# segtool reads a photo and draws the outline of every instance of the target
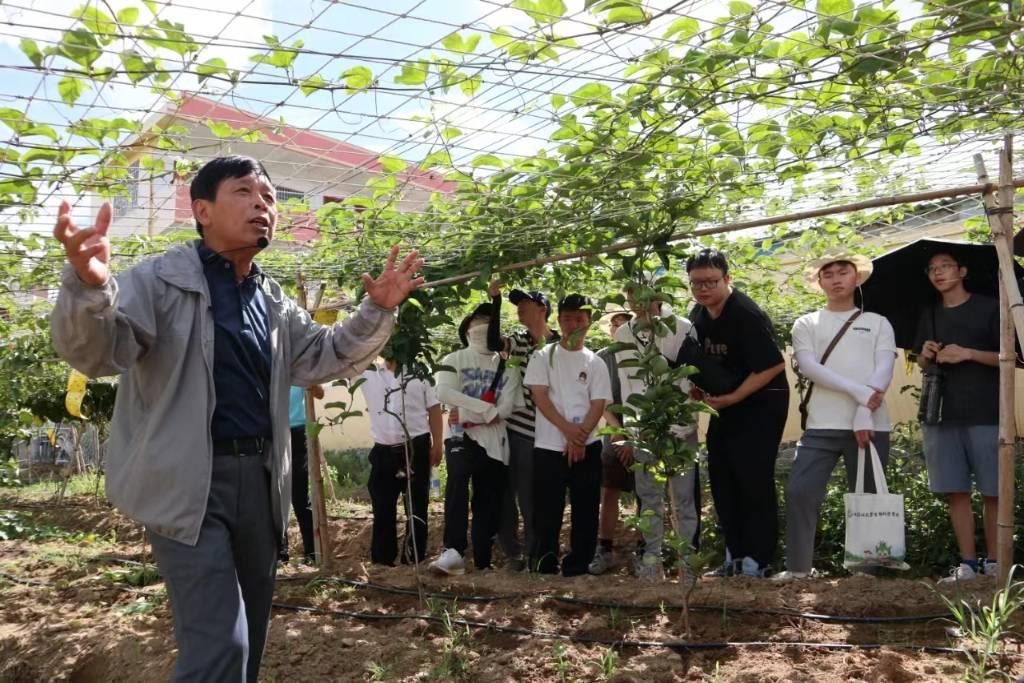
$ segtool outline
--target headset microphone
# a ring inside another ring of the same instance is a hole
[[[257,240],[256,245],[261,250],[269,247],[270,241],[266,236],[262,236]]]

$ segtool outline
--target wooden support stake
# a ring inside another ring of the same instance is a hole
[[[318,564],[323,571],[330,571],[333,558],[324,496],[324,484],[321,446],[319,436],[311,437],[307,431],[307,440],[308,470],[310,474],[311,504],[313,516],[314,543]],[[315,402],[311,390],[305,389],[304,394],[307,425],[317,422]],[[307,306],[307,297],[304,280],[300,271],[298,277],[298,304],[305,310]]]
[[[1014,465],[1016,445],[1015,383],[1016,351],[1014,341],[1014,329],[1020,338],[1024,329],[1024,310],[1018,285],[1014,275],[1012,252],[1014,189],[1012,183],[1012,136],[1007,134],[1000,157],[1000,180],[998,198],[993,190],[984,193],[983,198],[994,243],[999,259],[1000,342],[999,361],[999,488],[997,526],[997,558],[1000,584],[1004,586],[1011,568],[1013,555],[1014,507]],[[982,155],[975,155],[974,159],[979,181],[984,183],[988,180]],[[1000,211],[1004,206],[1010,210]]]

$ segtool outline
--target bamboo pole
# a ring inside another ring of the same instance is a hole
[[[734,232],[755,228],[868,209],[990,192],[993,188],[986,182],[978,184],[868,200],[779,216],[737,222],[671,235],[667,241],[673,242],[696,237]],[[494,268],[494,273],[509,272],[559,262],[615,253],[644,246],[644,242],[635,240],[603,247],[541,257]],[[450,285],[470,281],[480,276],[481,270],[424,283],[424,288]],[[1010,180],[1012,187],[1024,187],[1024,177]]]
[[[994,245],[999,258],[1000,345],[999,350],[999,484],[996,543],[1000,585],[1004,585],[1011,569],[1013,554],[1014,469],[1016,432],[1015,396],[1015,376],[1016,356],[1014,333],[1015,327],[1019,338],[1024,328],[1021,318],[1024,313],[1021,303],[1021,297],[1014,273],[1012,255],[1014,189],[1012,183],[1012,136],[1007,134],[1000,157],[1000,180],[998,197],[993,189],[982,194]],[[980,182],[987,182],[988,178],[983,159],[980,154],[973,158]]]
[[[307,429],[307,452],[308,458],[307,467],[310,474],[311,504],[313,516],[314,543],[318,564],[322,570],[330,571],[332,560],[331,544],[324,495],[324,485],[321,444],[318,435],[310,436]],[[316,410],[314,398],[310,389],[304,389],[304,395],[307,424],[316,422]],[[298,304],[305,310],[307,305],[307,295],[301,270],[298,274]]]
[[[1014,326],[1019,339],[1024,340],[1024,309],[1017,281],[1014,275],[1012,252],[1014,205],[1015,192],[1012,182],[1013,135],[1004,136],[1004,144],[1000,156],[1000,207],[1005,210],[998,216],[1002,227],[1000,239],[995,239],[1000,261],[1001,287],[1001,321],[1000,366],[1001,380],[1000,405],[1006,416],[1006,421],[1000,425],[997,560],[999,564],[999,585],[1006,585],[1013,561],[1016,431],[1015,406],[1015,382],[1016,350],[1014,342]]]

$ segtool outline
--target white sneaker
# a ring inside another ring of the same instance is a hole
[[[638,558],[634,566],[636,577],[641,581],[650,583],[659,582],[664,579],[664,575],[662,565],[659,557],[651,554],[644,554],[642,558]]]
[[[972,580],[977,578],[981,575],[973,569],[969,564],[962,563],[950,570],[950,575],[939,580],[937,583],[941,585],[953,584],[962,581]]]
[[[761,568],[759,564],[751,557],[748,556],[741,559],[741,572],[743,576],[758,578],[764,578],[767,573],[767,568]]]
[[[812,577],[817,573],[812,569],[811,571],[805,572],[786,570],[772,576],[770,580],[782,583],[807,579]]]
[[[463,575],[465,572],[465,567],[463,557],[457,550],[449,548],[443,551],[441,555],[434,561],[429,564],[430,568],[448,575]]]
[[[981,568],[981,573],[987,576],[998,577],[999,573],[999,567],[998,562],[986,560]]]

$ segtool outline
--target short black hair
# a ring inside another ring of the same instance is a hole
[[[269,182],[273,184],[268,172],[261,162],[251,157],[239,155],[229,155],[214,158],[203,165],[193,179],[190,185],[190,198],[192,202],[198,199],[213,201],[223,180],[230,178],[240,178],[251,175],[263,176]],[[196,220],[196,228],[199,235],[203,237],[203,226]]]
[[[963,264],[956,254],[949,250],[940,249],[933,250],[929,255],[927,261],[929,262],[934,258],[940,256],[946,256],[951,260],[959,267],[963,267]]]
[[[724,254],[717,249],[711,248],[704,248],[689,257],[686,263],[686,272],[689,274],[694,268],[716,268],[721,270],[724,275],[728,275],[728,262]]]

